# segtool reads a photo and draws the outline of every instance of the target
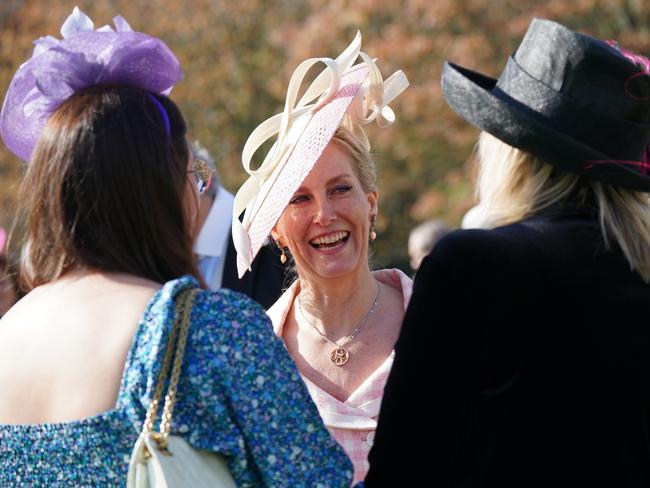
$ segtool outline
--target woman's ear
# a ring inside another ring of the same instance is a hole
[[[276,227],[273,227],[271,231],[271,235],[274,241],[277,243],[280,248],[283,248],[284,246],[281,241],[281,237],[279,233],[277,231]]]
[[[378,202],[378,196],[377,191],[373,191],[369,193],[367,193],[367,196],[370,209],[370,213],[371,215],[375,215],[377,214]]]

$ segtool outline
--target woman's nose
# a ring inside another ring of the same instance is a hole
[[[317,200],[317,211],[315,217],[315,222],[322,226],[327,226],[336,221],[336,214],[335,210],[327,198],[322,200]]]

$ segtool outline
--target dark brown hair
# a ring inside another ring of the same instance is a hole
[[[27,290],[55,279],[70,270],[84,268],[133,274],[161,283],[185,274],[198,275],[192,249],[192,238],[183,203],[187,182],[188,149],[185,137],[186,125],[176,105],[165,96],[151,94],[141,89],[122,85],[97,85],[80,90],[64,102],[50,117],[39,139],[22,185],[20,201],[26,222],[25,243],[21,260],[21,285]],[[169,135],[161,109],[156,100],[165,108],[169,121]]]

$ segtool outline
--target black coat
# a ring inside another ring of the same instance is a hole
[[[382,404],[375,443],[369,457],[371,465],[366,486],[497,487],[650,487],[650,287],[630,268],[619,250],[606,251],[596,219],[580,212],[562,212],[491,230],[464,230],[451,233],[437,245],[418,271]]]
[[[268,310],[282,294],[286,277],[287,267],[280,262],[278,253],[271,246],[263,245],[251,266],[251,270],[244,275],[241,280],[237,277],[236,254],[232,238],[229,236],[227,250],[222,279],[222,287],[241,292],[252,298]]]

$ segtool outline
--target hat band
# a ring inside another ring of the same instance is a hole
[[[530,117],[545,118],[544,123],[598,150],[613,160],[619,160],[643,162],[650,140],[650,124],[637,123],[611,117],[586,105],[578,103],[574,98],[554,90],[530,75],[511,56],[496,85],[492,90],[493,95],[527,113]]]
[[[148,97],[153,101],[159,111],[164,123],[165,131],[167,136],[171,138],[171,130],[170,121],[167,113],[164,107],[160,101],[153,95],[151,93],[147,92]]]

